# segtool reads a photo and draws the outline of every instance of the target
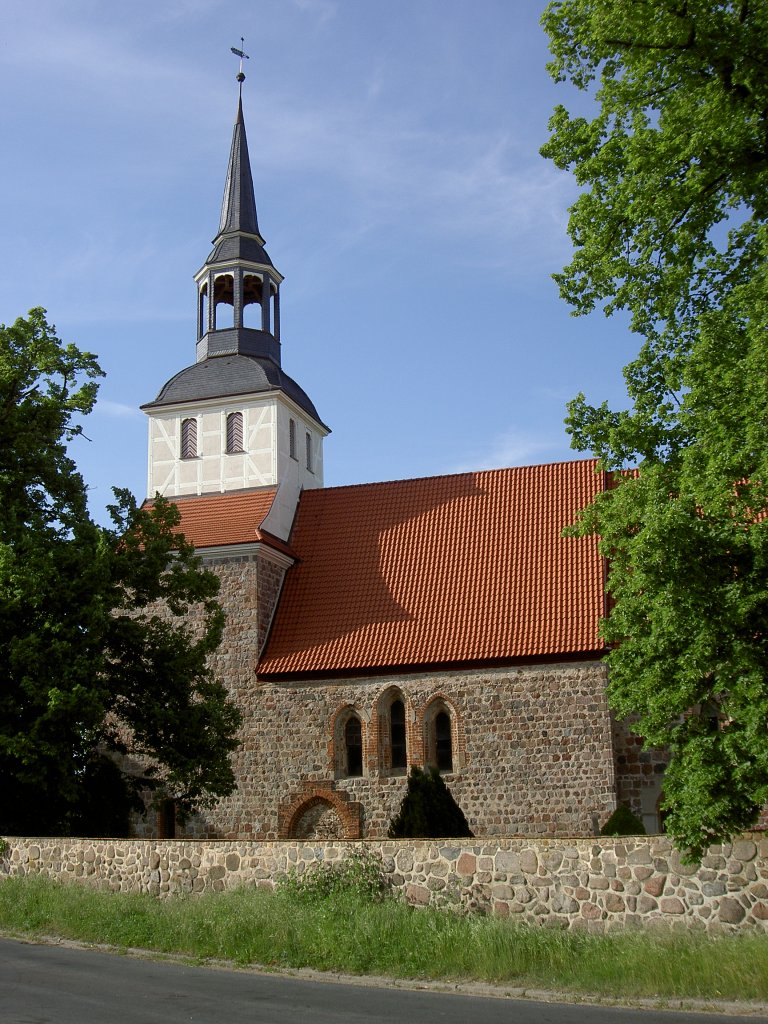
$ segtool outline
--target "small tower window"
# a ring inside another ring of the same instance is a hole
[[[296,460],[298,459],[297,452],[296,429],[296,422],[293,418],[289,418],[289,454],[292,459]]]
[[[310,433],[306,432],[305,438],[306,446],[306,467],[309,472],[314,472],[313,465],[312,437]]]
[[[362,776],[362,732],[360,719],[354,715],[347,720],[344,731],[344,739],[347,775],[351,777]]]
[[[235,412],[228,415],[226,421],[226,449],[227,453],[238,453],[243,452],[243,417],[241,412]]]
[[[390,709],[391,766],[393,770],[404,770],[407,766],[406,733],[405,718],[405,708],[402,700],[397,699],[392,702]]]
[[[181,458],[186,459],[197,458],[197,421],[193,418],[187,418],[182,421],[181,428]]]

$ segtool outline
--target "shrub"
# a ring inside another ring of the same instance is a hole
[[[406,792],[397,815],[391,821],[388,833],[390,838],[437,838],[442,837],[473,838],[465,817],[436,768],[429,768],[424,771],[414,765],[408,779]]]
[[[313,903],[350,898],[359,903],[380,902],[392,894],[380,859],[375,853],[360,850],[351,852],[338,864],[323,863],[310,866],[300,875],[294,870],[278,880],[276,888],[280,892],[299,901]]]
[[[600,834],[604,836],[617,836],[646,835],[646,830],[642,822],[630,809],[626,804],[619,804],[601,829]]]

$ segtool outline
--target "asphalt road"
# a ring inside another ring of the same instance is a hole
[[[310,981],[281,976],[180,965],[69,947],[0,939],[0,1023],[7,1024],[274,1024],[383,1024],[390,1021],[406,1024],[614,1024],[746,1024],[743,1016],[637,1010],[478,997],[463,995]]]

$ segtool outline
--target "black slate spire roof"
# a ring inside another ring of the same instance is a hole
[[[234,128],[219,227],[219,234],[235,231],[243,231],[253,234],[259,234],[257,216],[248,149],[241,99],[240,98]]]
[[[230,152],[220,218],[219,231],[213,242],[214,247],[206,260],[207,265],[225,263],[235,259],[243,259],[269,266],[273,266],[264,246],[264,240],[259,231],[253,184],[242,104],[243,99],[239,99]]]
[[[322,424],[315,407],[301,387],[282,370],[279,328],[279,289],[282,279],[266,252],[259,229],[242,103],[240,97],[233,131],[218,232],[207,260],[196,276],[199,288],[197,362],[181,371],[164,384],[154,401],[144,404],[141,409],[150,409],[174,404],[275,391],[281,391],[317,422]],[[245,302],[263,304],[261,329],[243,326],[243,309]],[[216,307],[221,304],[233,306],[234,321],[223,327],[217,326]],[[256,282],[256,297],[247,293],[249,281]],[[203,296],[208,304],[203,315]],[[214,309],[209,308],[213,296]]]

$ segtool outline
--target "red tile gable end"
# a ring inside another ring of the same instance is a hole
[[[408,667],[582,656],[602,650],[597,629],[602,612],[604,583],[601,559],[594,538],[562,538],[562,531],[602,487],[594,460],[482,472],[303,492],[290,543],[300,560],[288,573],[259,674],[265,677],[376,671]]]
[[[220,494],[210,494],[169,499],[178,507],[181,517],[179,529],[196,548],[202,548],[258,542],[262,541],[287,552],[291,551],[283,542],[260,530],[261,525],[271,508],[277,488],[272,487],[263,489]]]

